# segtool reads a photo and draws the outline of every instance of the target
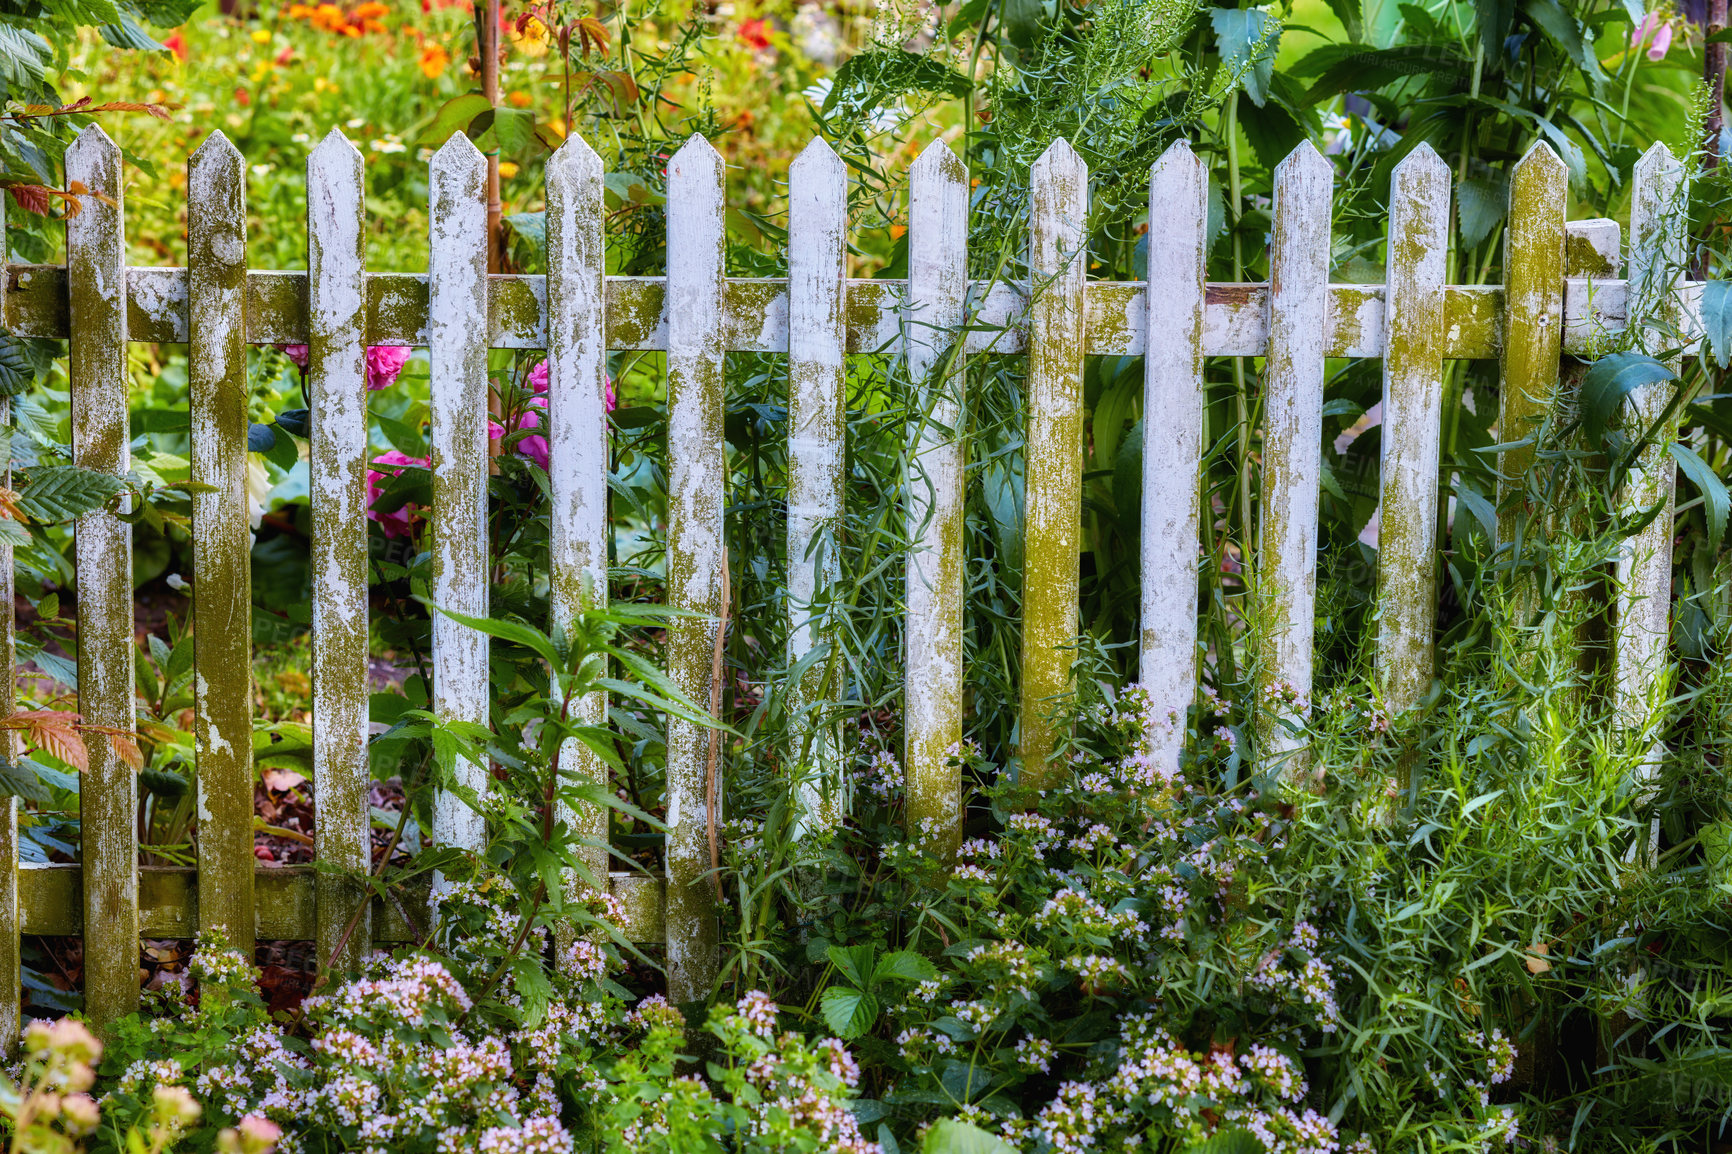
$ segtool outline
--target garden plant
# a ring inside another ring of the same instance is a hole
[[[349,878],[413,931],[349,971],[305,942],[261,940],[250,958],[219,933],[141,942],[142,1009],[99,1032],[84,1026],[79,939],[24,937],[25,1027],[0,1083],[0,1137],[11,1154],[782,1152],[1293,1154],[1531,1150],[1697,1152],[1732,1150],[1732,293],[1726,292],[1725,10],[1627,0],[1283,0],[1253,8],[1186,0],[505,1],[0,0],[0,184],[10,265],[62,263],[67,222],[100,195],[65,177],[67,145],[96,122],[124,149],[130,266],[188,264],[186,155],[217,129],[246,157],[251,267],[308,267],[306,154],[338,128],[362,155],[370,271],[427,272],[430,157],[456,132],[474,140],[498,189],[493,272],[548,272],[547,159],[578,136],[603,160],[608,275],[665,274],[669,159],[695,132],[727,162],[727,275],[788,276],[788,164],[816,136],[848,166],[848,276],[909,277],[909,165],[942,140],[966,169],[968,276],[989,286],[1029,284],[1030,167],[1062,137],[1087,165],[1086,276],[1139,282],[1148,266],[1150,165],[1184,139],[1208,172],[1208,282],[1268,282],[1276,167],[1301,144],[1320,151],[1333,181],[1330,281],[1383,284],[1392,173],[1423,145],[1451,172],[1445,284],[1503,285],[1514,167],[1542,142],[1565,170],[1570,219],[1629,222],[1637,164],[1656,141],[1681,160],[1688,196],[1666,210],[1685,232],[1693,317],[1638,314],[1563,366],[1531,430],[1501,428],[1497,361],[1443,361],[1435,674],[1416,706],[1391,707],[1375,663],[1383,374],[1376,359],[1329,359],[1323,397],[1314,676],[1308,693],[1270,682],[1261,530],[1267,470],[1264,357],[1212,357],[1204,366],[1196,699],[1187,711],[1158,708],[1138,684],[1143,446],[1169,415],[1146,411],[1141,356],[1090,356],[1084,365],[1079,628],[1069,647],[1075,691],[1044,704],[1062,738],[1044,775],[1021,761],[1027,357],[987,349],[962,369],[963,523],[963,845],[954,856],[910,828],[902,748],[910,444],[932,417],[893,349],[848,358],[836,575],[818,594],[822,642],[790,658],[788,356],[729,352],[723,379],[726,605],[708,701],[662,672],[683,613],[669,607],[670,409],[664,352],[607,354],[610,550],[606,604],[561,622],[550,609],[549,361],[538,349],[488,352],[487,616],[459,618],[491,639],[489,723],[453,722],[434,709],[431,362],[424,349],[367,349],[370,868]],[[0,723],[0,790],[16,799],[20,861],[79,861],[81,772],[102,742],[137,768],[140,866],[192,866],[200,839],[188,346],[129,345],[130,470],[123,479],[77,465],[66,343],[0,331],[0,380],[12,445],[0,519],[17,586],[17,702]],[[310,430],[320,417],[305,345],[253,346],[245,370],[252,578],[254,850],[260,872],[310,863],[320,820],[312,755]],[[659,872],[669,836],[668,722],[702,725],[716,768],[709,876],[722,921],[719,975],[701,999],[669,1003],[666,950],[634,939],[601,870]],[[91,725],[78,707],[76,521],[107,507],[130,520],[138,652],[136,728]],[[1613,687],[1620,557],[1659,516],[1674,524],[1666,657],[1634,715]],[[1677,472],[1675,507],[1631,507],[1622,495],[1653,449]],[[439,844],[433,813],[453,793],[486,818],[479,851]],[[801,791],[826,755],[843,765],[838,823],[811,822]],[[1629,398],[1662,396],[1657,422]]]

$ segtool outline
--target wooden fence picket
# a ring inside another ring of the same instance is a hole
[[[487,266],[486,159],[463,132],[454,134],[430,159],[429,272],[429,328],[432,594],[436,608],[483,617],[488,612],[488,355],[486,330],[474,321],[487,314]],[[441,720],[486,725],[489,719],[488,637],[436,611],[432,619],[433,713]],[[486,822],[475,806],[485,795],[489,778],[488,765],[461,760],[451,768],[460,791],[442,791],[434,803],[432,835],[438,843],[479,854],[486,845]]]
[[[1431,682],[1437,598],[1437,532],[1443,389],[1443,317],[1449,229],[1450,172],[1430,144],[1422,143],[1393,169],[1387,249],[1386,328],[1380,482],[1378,572],[1379,631],[1376,657],[1385,707],[1394,714],[1418,703]]]
[[[793,161],[789,176],[789,291],[788,298],[789,416],[787,500],[788,661],[794,665],[834,639],[825,626],[829,596],[840,577],[840,538],[843,514],[846,413],[846,270],[847,168],[823,138],[816,138]],[[793,713],[803,720],[790,740],[791,764],[798,770],[802,825],[833,829],[845,811],[840,736],[834,725],[813,716],[841,695],[835,677],[826,693],[824,683],[830,654],[826,648],[791,689]]]
[[[316,857],[338,868],[358,872],[370,868],[370,812],[367,806],[368,532],[365,516],[368,437],[366,371],[367,313],[362,156],[335,128],[309,155],[307,173],[308,237],[307,375],[311,418],[310,471],[312,606],[313,753],[316,811]],[[316,880],[318,964],[340,970],[357,968],[371,946],[370,912],[363,889],[343,874],[321,872]]]
[[[239,151],[221,132],[212,132],[192,155],[188,165],[188,359],[192,480],[210,489],[193,493],[194,657],[199,919],[200,928],[220,928],[245,956],[252,956],[255,926],[254,893],[251,613],[251,545],[246,479],[248,446],[245,163]]]
[[[68,332],[74,464],[120,476],[129,470],[126,278],[121,153],[99,125],[84,128],[65,154],[66,176],[103,197],[85,196],[83,210],[67,220]],[[85,953],[84,972],[85,1014],[101,1030],[138,1005],[139,909],[137,871],[137,774],[112,741],[98,738],[89,741],[89,763],[80,788]],[[130,731],[135,727],[131,527],[111,507],[79,516],[74,529],[78,581],[78,705],[85,723]]]
[[[1625,514],[1661,506],[1659,514],[1625,543],[1617,564],[1613,665],[1615,710],[1625,725],[1638,726],[1650,723],[1655,691],[1665,689],[1661,675],[1667,663],[1672,564],[1674,464],[1669,448],[1677,433],[1675,416],[1671,428],[1661,428],[1628,472],[1620,498]],[[1687,216],[1682,201],[1684,187],[1683,166],[1662,143],[1654,143],[1634,166],[1628,258],[1629,322],[1643,327],[1637,346],[1656,353],[1672,343],[1681,321],[1674,291],[1685,273]],[[1643,435],[1662,418],[1673,387],[1669,382],[1657,382],[1638,387],[1627,398],[1624,421],[1632,437]],[[1677,372],[1680,360],[1672,357],[1670,367]]]
[[[1325,342],[1329,311],[1328,290],[1332,165],[1307,142],[1276,167],[1269,287],[1269,330],[1264,389],[1262,511],[1254,581],[1265,597],[1267,620],[1262,646],[1262,701],[1257,704],[1270,759],[1291,774],[1302,768],[1301,744],[1282,722],[1304,723],[1302,707],[1311,694],[1315,599],[1315,558],[1318,536]]]
[[[672,607],[700,615],[674,621],[668,633],[667,660],[670,679],[695,702],[710,702],[727,560],[724,532],[726,469],[723,446],[724,339],[722,313],[725,255],[723,160],[706,139],[694,133],[668,163],[667,264],[668,515],[667,600]],[[719,763],[714,798],[709,793],[709,734],[699,725],[669,717],[667,724],[666,817],[666,911],[668,998],[678,1005],[707,996],[720,962],[711,863],[711,830],[722,824]]]
[[[905,815],[911,834],[941,860],[950,860],[961,839],[960,767],[954,762],[962,739],[963,517],[963,454],[959,434],[963,416],[963,359],[958,328],[963,322],[968,289],[967,256],[968,187],[966,170],[944,141],[935,141],[924,150],[909,169],[908,277],[903,355],[906,377],[916,404],[911,412],[905,502],[908,548],[905,587],[904,741]]]
[[[1558,387],[1563,344],[1563,289],[1568,170],[1552,149],[1541,140],[1517,163],[1510,175],[1504,261],[1505,337],[1500,358],[1498,440],[1507,444],[1533,436]],[[1508,544],[1539,527],[1527,525],[1527,511],[1511,501],[1512,494],[1522,492],[1535,456],[1533,445],[1506,449],[1499,458],[1497,497],[1499,543]]]
[[[545,172],[548,247],[547,332],[550,517],[550,597],[553,622],[568,631],[584,609],[605,608],[608,603],[608,495],[609,439],[607,416],[605,247],[602,161],[586,142],[573,134],[549,159]],[[599,805],[583,805],[564,815],[576,833],[596,843],[580,851],[596,884],[605,884],[609,866],[607,812]],[[607,765],[582,742],[573,741],[560,756],[585,782],[607,785]],[[608,698],[604,691],[587,695],[578,705],[578,715],[589,725],[605,724]]]
[[[1084,363],[1088,168],[1067,141],[1060,138],[1036,161],[1031,170],[1027,382],[1027,431],[1024,472],[1025,506],[1020,734],[1021,780],[1036,789],[1050,788],[1063,774],[1049,763],[1058,735],[1048,716],[1070,689],[1078,613],[1083,447],[1082,371]]]
[[[1151,169],[1146,302],[1147,345],[1144,364],[1141,571],[1140,679],[1158,726],[1150,756],[1162,771],[1176,770],[1184,741],[1188,709],[1196,695],[1200,480],[1204,411],[1204,333],[1208,231],[1207,172],[1187,143],[1171,145]]]

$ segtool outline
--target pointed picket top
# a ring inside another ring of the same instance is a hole
[[[549,182],[557,180],[581,183],[584,177],[603,168],[601,158],[581,135],[571,134],[549,157],[545,165],[545,177]]]
[[[938,180],[960,182],[966,178],[966,168],[945,140],[939,138],[926,146],[910,167],[910,181]]]
[[[309,152],[309,165],[324,168],[361,160],[362,156],[358,149],[343,132],[341,128],[333,127],[321,141]]]
[[[1083,168],[1082,160],[1068,140],[1062,137],[1057,137],[1034,163],[1030,172],[1037,177],[1048,172]]]
[[[1316,149],[1313,143],[1308,140],[1298,145],[1288,156],[1277,165],[1274,174],[1276,185],[1290,182],[1305,175],[1333,177],[1333,167],[1328,159]]]
[[[721,155],[701,133],[693,132],[668,162],[667,174],[670,181],[679,176],[700,176],[708,172],[720,173],[726,164]]]
[[[1664,142],[1656,141],[1643,154],[1634,167],[1633,176],[1637,182],[1659,176],[1682,172],[1682,163]]]
[[[93,164],[109,158],[119,161],[121,149],[99,124],[93,123],[84,128],[66,150],[64,162],[69,171],[81,164]]]
[[[821,137],[814,137],[792,162],[790,166],[790,178],[799,175],[803,175],[812,170],[814,179],[827,172],[840,171],[845,175],[846,165],[825,139]]]
[[[1202,171],[1202,163],[1196,155],[1187,139],[1180,139],[1169,146],[1153,164],[1150,171],[1151,183],[1165,188],[1172,182],[1186,180],[1192,172]]]
[[[1422,142],[1393,167],[1392,178],[1398,184],[1427,177],[1448,179],[1450,175],[1449,167],[1429,142]]]
[[[1569,168],[1545,140],[1537,140],[1511,170],[1511,183],[1512,187],[1519,181],[1541,180],[1545,181],[1560,180],[1567,182]]]
[[[244,164],[244,158],[239,150],[221,129],[216,129],[209,134],[188,157],[189,170],[220,163],[240,165]]]
[[[444,174],[461,175],[474,170],[485,171],[486,158],[465,133],[458,130],[430,158],[430,173],[436,178]]]

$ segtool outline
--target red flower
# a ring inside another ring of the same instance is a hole
[[[767,21],[759,18],[742,22],[737,31],[737,41],[756,50],[761,50],[769,47],[771,29]]]
[[[188,49],[182,34],[177,31],[163,40],[163,45],[173,53],[183,63],[188,57]]]

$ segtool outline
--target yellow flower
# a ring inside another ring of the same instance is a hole
[[[520,168],[515,162],[507,161],[501,161],[499,164],[499,173],[502,179],[509,179],[516,176]]]
[[[514,43],[523,54],[530,57],[539,57],[546,54],[549,48],[550,32],[546,25],[537,17],[531,15],[521,19],[511,32],[511,37]]]
[[[272,33],[266,29],[261,28],[254,30],[251,34],[251,39],[256,43],[261,45],[268,44],[272,38]]]

